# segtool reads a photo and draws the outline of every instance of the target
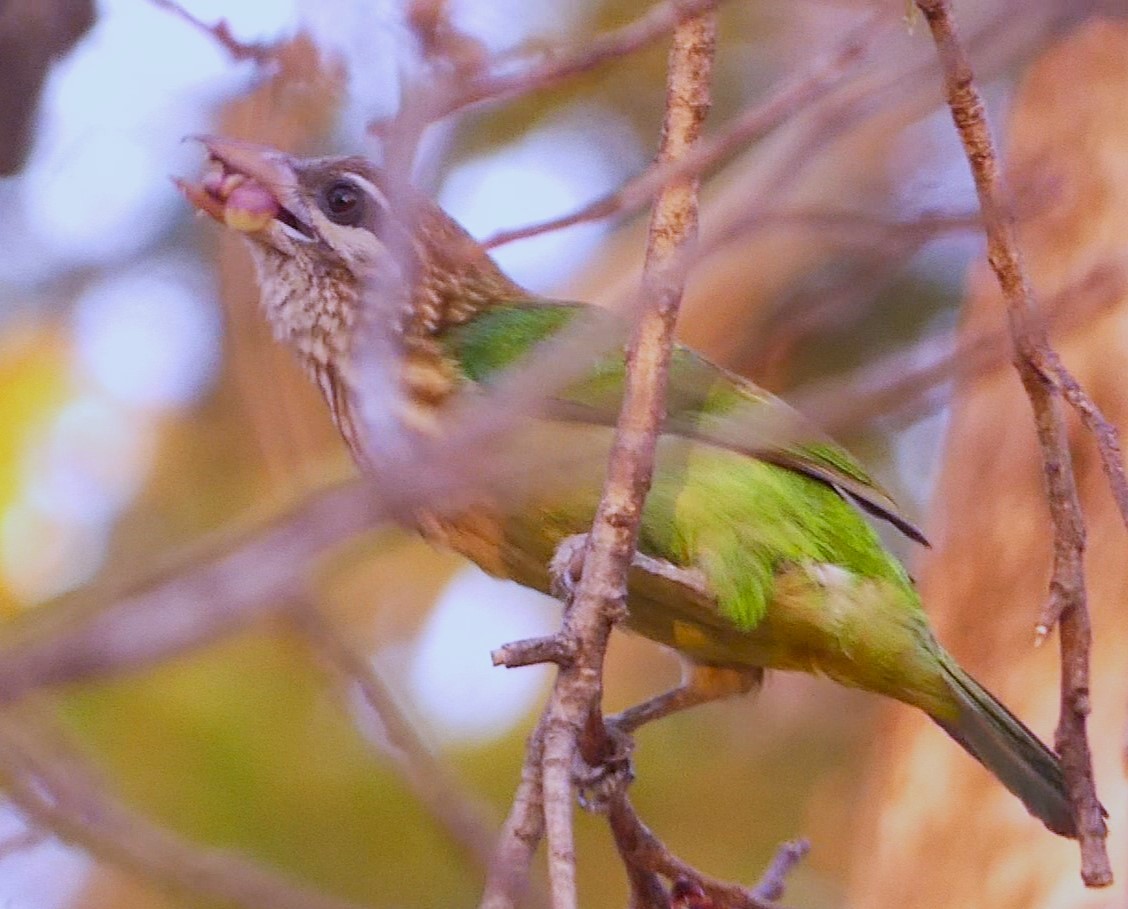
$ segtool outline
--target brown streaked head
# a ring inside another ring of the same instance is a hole
[[[369,285],[403,284],[410,299],[404,330],[434,332],[501,297],[529,296],[499,271],[482,247],[441,210],[409,186],[389,187],[383,170],[361,157],[299,158],[262,145],[218,137],[197,137],[209,153],[209,169],[198,183],[176,182],[196,208],[248,238],[259,276],[264,308],[278,336],[305,350],[323,346],[304,337],[319,325],[318,333],[351,329],[352,313]]]

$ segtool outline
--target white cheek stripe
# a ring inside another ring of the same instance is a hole
[[[359,185],[386,211],[390,210],[390,205],[385,195],[370,181],[356,173],[350,172],[349,177]]]
[[[302,232],[281,221],[275,221],[276,227],[290,238],[301,243],[306,244],[314,242],[309,236]]]

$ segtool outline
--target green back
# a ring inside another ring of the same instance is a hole
[[[727,619],[743,630],[759,624],[772,598],[775,576],[789,565],[830,563],[865,579],[892,583],[897,589],[911,590],[901,565],[885,551],[877,535],[845,497],[862,502],[867,509],[907,525],[888,498],[857,463],[777,398],[680,346],[674,350],[670,368],[667,419],[640,533],[639,550],[677,565],[703,570]],[[443,337],[446,350],[472,382],[487,383],[565,327],[583,309],[582,305],[519,301],[499,304]],[[561,421],[611,427],[619,412],[625,371],[624,355],[618,351],[593,357],[589,374],[552,397]],[[596,476],[584,489],[571,489],[567,498],[540,503],[535,523],[546,525],[551,539],[586,530],[601,486]]]
[[[746,380],[724,370],[680,344],[673,351],[669,375],[665,432],[704,442],[806,474],[838,489],[871,513],[891,522],[909,537],[925,543],[923,535],[899,511],[893,501],[849,454],[842,450],[782,401]],[[447,352],[470,380],[483,383],[518,361],[569,324],[577,314],[593,309],[583,304],[531,301],[499,303],[470,321],[447,332],[443,339]],[[593,357],[589,374],[554,397],[558,418],[613,426],[620,409],[626,362],[620,351]]]

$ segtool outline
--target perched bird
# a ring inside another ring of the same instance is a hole
[[[627,627],[679,652],[692,667],[684,686],[622,715],[627,728],[687,705],[753,688],[766,668],[823,674],[845,685],[884,694],[921,709],[991,772],[1053,832],[1075,838],[1077,830],[1058,757],[962,669],[934,638],[911,580],[860,511],[885,519],[916,540],[923,539],[862,468],[774,397],[679,346],[672,360],[667,416],[629,582]],[[200,183],[180,185],[195,206],[246,235],[257,267],[264,311],[278,339],[290,345],[321,390],[346,441],[362,467],[367,461],[357,404],[355,336],[370,304],[370,278],[390,269],[408,276],[409,301],[382,314],[395,341],[407,423],[441,428],[444,403],[459,392],[488,384],[546,339],[573,323],[585,305],[541,299],[517,286],[453,220],[410,188],[390,185],[381,169],[361,158],[298,159],[275,150],[224,139],[204,138],[212,167]],[[599,455],[565,483],[537,483],[521,501],[488,503],[454,516],[420,514],[416,527],[434,542],[453,547],[492,573],[547,592],[568,581],[596,506],[624,375],[622,353],[602,354],[586,377],[553,394],[562,415],[549,438]],[[765,415],[779,415],[787,433],[764,433]]]

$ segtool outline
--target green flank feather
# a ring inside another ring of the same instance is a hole
[[[652,489],[643,516],[638,547],[643,555],[702,573],[711,596],[706,598],[672,581],[632,570],[627,625],[706,666],[795,670],[824,674],[845,685],[882,693],[922,709],[1013,792],[1051,831],[1074,838],[1077,834],[1058,759],[1012,714],[957,666],[933,637],[910,579],[855,506],[889,521],[916,540],[924,538],[858,464],[777,399],[680,347],[671,361],[667,421],[658,449]],[[470,382],[486,383],[566,326],[582,305],[515,301],[496,304],[440,337],[447,354]],[[549,590],[548,563],[560,540],[588,529],[600,492],[601,478],[595,475],[523,505],[505,524],[506,575],[526,585]],[[621,353],[596,360],[586,378],[556,396],[561,434],[571,425],[584,441],[596,439],[605,453],[620,404],[625,371]]]

